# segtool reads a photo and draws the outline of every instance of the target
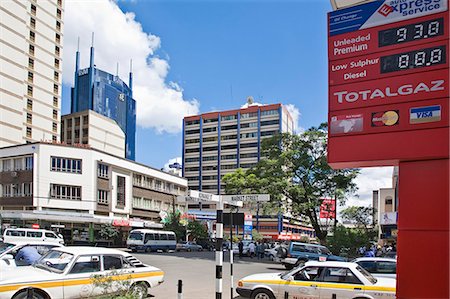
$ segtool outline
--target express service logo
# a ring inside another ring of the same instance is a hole
[[[397,110],[392,110],[388,111],[378,112],[372,113],[372,117],[371,122],[372,127],[391,126],[398,125],[399,121],[399,111]]]
[[[394,11],[393,7],[387,4],[384,4],[379,8],[378,13],[384,16],[385,17],[387,17],[390,13]]]

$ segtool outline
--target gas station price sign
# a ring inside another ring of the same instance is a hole
[[[434,15],[430,15],[416,19],[412,19],[394,24],[389,24],[356,31],[340,35],[329,35],[329,60],[332,61],[357,56],[361,56],[377,52],[386,51],[403,47],[409,47],[421,44],[425,44],[449,38],[449,25],[447,13],[441,13]]]

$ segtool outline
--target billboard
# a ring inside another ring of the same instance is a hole
[[[331,166],[340,168],[351,167],[397,165],[399,161],[419,158],[423,160],[449,157],[449,31],[448,0],[380,0],[328,13],[329,95],[329,141],[328,161]]]
[[[320,209],[319,218],[324,219],[334,219],[336,215],[335,213],[336,209],[335,200],[333,199],[323,199],[321,204]]]

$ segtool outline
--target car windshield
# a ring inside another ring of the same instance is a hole
[[[45,255],[40,258],[34,265],[34,266],[38,268],[47,270],[52,272],[61,273],[64,271],[73,259],[75,255],[61,251],[51,250]]]
[[[377,281],[377,279],[372,276],[369,272],[360,266],[357,266],[356,269],[362,273],[365,277],[368,280],[373,284],[375,284]]]
[[[134,232],[130,234],[128,238],[130,239],[128,240],[135,240],[139,241],[143,240],[143,234],[139,232]]]
[[[6,243],[0,243],[0,254],[4,254],[2,253],[6,252],[13,247],[14,247],[14,244]]]

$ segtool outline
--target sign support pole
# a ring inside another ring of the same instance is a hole
[[[224,204],[221,198],[217,204],[217,208],[216,231],[216,299],[222,299],[222,282],[223,252],[223,208]]]
[[[230,207],[230,250],[229,248],[230,254],[230,278],[231,294],[230,298],[232,299],[234,298],[233,277],[233,262],[234,258],[233,245],[233,209],[234,208]]]

